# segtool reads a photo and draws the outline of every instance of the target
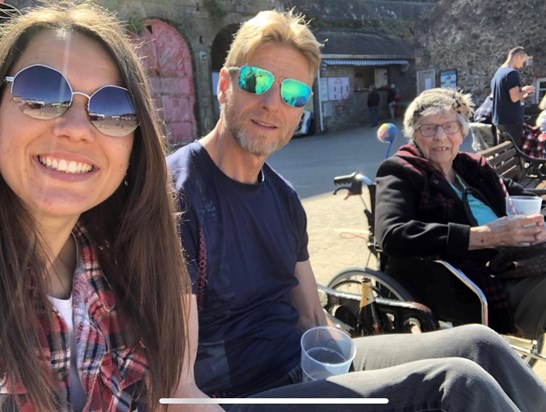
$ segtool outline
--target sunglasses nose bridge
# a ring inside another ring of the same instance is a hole
[[[67,128],[70,123],[72,129],[76,125],[81,125],[92,126],[90,120],[89,115],[90,111],[89,106],[91,99],[93,95],[89,95],[83,92],[76,91],[72,91],[69,104],[65,111],[58,116],[64,119],[60,122],[66,125]],[[87,100],[80,100],[75,96],[81,96]]]
[[[79,95],[84,97],[87,98],[88,103],[89,102],[92,96],[89,95],[83,92],[75,91],[73,91],[72,94],[72,100],[74,99],[74,95]]]
[[[70,108],[75,105],[75,101],[74,97],[78,95],[83,97],[86,98],[86,102],[84,108],[85,106],[86,115],[88,115],[90,110],[90,105],[91,99],[93,95],[89,95],[83,92],[76,91],[72,91],[72,94]]]

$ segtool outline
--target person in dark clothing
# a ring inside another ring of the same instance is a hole
[[[367,100],[367,104],[369,111],[371,119],[372,124],[370,125],[373,127],[377,127],[378,123],[378,111],[380,100],[380,96],[378,92],[372,84],[369,88],[369,91]]]
[[[546,274],[509,281],[497,277],[487,265],[496,254],[496,248],[503,246],[528,246],[544,242],[546,238],[544,219],[542,214],[506,217],[505,190],[511,195],[526,194],[521,186],[509,180],[501,180],[483,158],[477,155],[459,152],[459,147],[467,133],[472,104],[469,96],[450,89],[431,89],[420,94],[405,111],[404,130],[411,143],[401,147],[396,154],[382,163],[378,169],[375,226],[377,237],[387,258],[386,271],[410,289],[420,301],[448,320],[455,320],[463,323],[479,321],[479,310],[465,291],[456,289],[453,297],[448,293],[454,287],[444,274],[432,271],[430,263],[415,258],[443,259],[458,267],[482,289],[489,301],[491,326],[498,331],[512,333],[521,330],[525,336],[535,337],[546,331]]]
[[[392,120],[396,117],[396,111],[398,103],[400,99],[400,95],[398,87],[393,83],[390,87],[387,98],[387,102],[389,110],[389,115]]]
[[[520,75],[517,69],[521,69],[527,60],[527,53],[523,47],[516,47],[510,50],[505,61],[497,70],[491,82],[491,88],[493,96],[493,117],[492,121],[500,132],[505,132],[510,134],[518,145],[522,147],[524,115],[524,111],[523,100],[531,95],[535,92],[535,87],[531,85],[522,86]]]

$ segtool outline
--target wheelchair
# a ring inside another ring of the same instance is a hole
[[[374,236],[375,184],[368,178],[358,173],[336,177],[333,184],[340,186],[334,191],[334,195],[341,190],[347,190],[350,195],[358,195],[364,206],[364,213],[368,223],[367,247],[379,263],[377,269],[366,267],[348,268],[335,275],[326,286],[319,286],[319,296],[327,314],[333,322],[354,335],[357,329],[360,294],[360,284],[363,276],[371,279],[379,310],[389,326],[385,333],[416,333],[457,326],[456,322],[439,319],[428,307],[415,301],[413,295],[398,281],[384,271],[384,261],[381,249]],[[546,338],[544,334],[531,339],[507,335],[502,335],[512,348],[532,367],[538,360],[546,360]],[[444,260],[435,260],[428,263],[442,268],[463,287],[468,289],[479,302],[481,323],[488,326],[488,303],[485,294],[465,273]]]

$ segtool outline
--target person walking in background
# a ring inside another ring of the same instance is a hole
[[[499,132],[509,133],[514,139],[517,144],[522,148],[524,113],[523,100],[535,92],[535,87],[531,85],[522,86],[520,75],[518,70],[523,67],[527,59],[527,53],[523,47],[518,46],[510,50],[505,61],[497,70],[491,82],[491,87],[493,98],[493,115],[492,120]]]
[[[387,100],[389,111],[390,118],[393,119],[396,117],[396,107],[400,99],[400,96],[398,87],[393,83],[392,83],[389,90]]]
[[[371,119],[371,127],[377,127],[378,123],[378,111],[380,100],[380,96],[374,85],[370,85],[369,90],[367,101],[367,104]]]

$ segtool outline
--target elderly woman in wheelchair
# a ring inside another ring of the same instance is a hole
[[[404,116],[404,132],[410,142],[401,147],[396,154],[383,162],[378,169],[375,217],[375,232],[386,258],[385,271],[396,279],[412,293],[416,300],[429,306],[439,318],[456,323],[480,322],[479,302],[471,292],[452,277],[444,276],[441,267],[433,263],[433,259],[443,259],[467,274],[484,293],[489,303],[489,325],[499,332],[534,338],[546,331],[546,265],[543,273],[511,279],[504,278],[502,272],[496,272],[491,264],[501,249],[516,247],[541,249],[546,237],[544,218],[541,214],[506,217],[505,199],[507,195],[533,195],[514,182],[500,179],[484,159],[476,155],[458,151],[468,130],[473,104],[470,97],[452,89],[433,89],[422,92],[409,106]]]

